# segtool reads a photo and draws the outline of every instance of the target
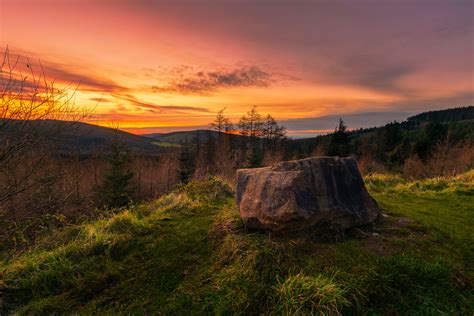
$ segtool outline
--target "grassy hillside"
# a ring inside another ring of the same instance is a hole
[[[469,264],[474,260],[473,235],[474,175],[473,171],[460,177],[407,182],[398,177],[375,175],[366,179],[368,187],[386,213],[385,222],[362,228],[366,234],[357,234],[358,238],[345,235],[338,236],[338,241],[324,242],[312,236],[275,237],[260,233],[247,232],[240,222],[230,186],[216,178],[191,183],[154,202],[129,209],[107,214],[101,220],[65,229],[45,238],[35,249],[3,259],[0,265],[0,292],[4,295],[2,309],[7,312],[30,313],[129,314],[161,313],[166,315],[223,314],[299,314],[332,315],[353,313],[372,314],[472,314],[474,310],[474,272]]]

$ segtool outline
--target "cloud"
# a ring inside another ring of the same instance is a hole
[[[474,105],[474,91],[459,91],[461,92],[453,93],[448,95],[436,97],[425,97],[409,98],[393,102],[386,104],[387,107],[394,108],[403,108],[404,110],[411,111],[421,112],[429,110],[437,110],[456,107]]]
[[[100,103],[109,103],[113,102],[113,100],[103,97],[92,97],[94,98],[89,98],[89,100]]]
[[[323,79],[339,83],[355,85],[376,90],[401,93],[406,93],[410,90],[401,86],[400,80],[404,77],[416,72],[417,68],[411,63],[399,61],[388,61],[382,56],[365,54],[363,55],[355,55],[345,59],[338,65],[327,68],[325,72],[326,77]]]
[[[474,1],[455,1],[433,0],[429,2],[423,0],[407,1],[292,1],[290,5],[284,1],[274,1],[271,5],[266,1],[230,1],[208,0],[212,5],[202,6],[199,1],[188,1],[185,6],[171,1],[159,1],[139,0],[126,5],[135,6],[146,16],[151,15],[187,31],[195,38],[214,39],[206,44],[210,52],[202,51],[203,56],[217,50],[216,56],[229,55],[235,47],[237,52],[243,49],[250,56],[257,56],[257,60],[245,60],[252,64],[262,65],[262,60],[271,67],[279,66],[314,84],[351,85],[377,91],[409,95],[414,92],[425,93],[426,86],[447,78],[438,76],[432,72],[445,73],[458,80],[451,80],[444,85],[455,86],[457,82],[472,79],[473,59],[472,39],[474,27],[472,15]],[[404,86],[404,79],[410,76],[410,85]]]
[[[123,96],[115,95],[115,97],[120,99],[123,100],[131,102],[135,107],[150,109],[155,111],[160,112],[164,110],[181,111],[188,111],[207,112],[205,113],[210,112],[209,109],[201,107],[189,106],[167,105],[157,105],[140,101],[138,99],[131,95]]]
[[[24,85],[28,88],[44,88],[45,82],[50,89],[54,82],[55,87],[59,83],[69,86],[74,90],[77,86],[79,90],[88,91],[118,93],[123,93],[129,91],[129,89],[118,84],[112,80],[104,77],[92,74],[84,74],[79,66],[72,66],[69,64],[65,64],[42,58],[36,60],[36,54],[31,52],[19,50],[12,50],[7,47],[1,50],[7,61],[0,74],[3,78],[8,77],[9,73],[8,69],[12,67],[12,75],[19,80],[26,78]]]
[[[265,87],[270,86],[273,81],[272,74],[254,66],[228,70],[224,70],[208,72],[199,71],[189,76],[185,74],[181,73],[179,77],[166,86],[153,86],[151,91],[158,92],[162,92],[184,94],[207,94],[223,88],[236,87]]]
[[[127,88],[119,85],[110,79],[104,78],[97,76],[81,74],[74,69],[69,69],[62,65],[46,63],[42,66],[47,77],[52,79],[57,82],[67,83],[78,86],[80,90],[85,91],[114,92],[124,92],[130,90]]]

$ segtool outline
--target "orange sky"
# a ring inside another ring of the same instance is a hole
[[[225,107],[228,115],[235,121],[255,104],[263,114],[268,112],[287,125],[294,135],[310,135],[320,130],[331,129],[339,116],[347,117],[351,127],[351,117],[359,117],[352,124],[356,127],[402,119],[412,113],[433,109],[474,104],[473,58],[474,54],[473,1],[358,1],[356,6],[353,1],[252,1],[248,0],[166,1],[138,0],[134,1],[48,0],[2,0],[0,7],[0,43],[3,51],[8,44],[11,53],[41,60],[47,75],[60,83],[77,82],[76,105],[97,105],[93,122],[100,124],[119,121],[122,128],[139,133],[193,128],[207,125],[219,109]],[[364,122],[364,113],[370,113],[375,120]]]

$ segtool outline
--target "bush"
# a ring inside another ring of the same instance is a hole
[[[184,192],[188,194],[190,198],[198,200],[208,201],[217,199],[218,200],[226,198],[233,196],[233,191],[229,184],[225,181],[218,177],[210,176],[204,181],[196,180],[192,181],[185,185],[178,185],[175,192]]]

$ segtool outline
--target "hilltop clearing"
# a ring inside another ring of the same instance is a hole
[[[384,223],[366,226],[356,235],[341,234],[336,241],[324,242],[313,236],[274,237],[268,234],[245,231],[235,207],[232,189],[224,182],[217,178],[192,182],[151,203],[105,214],[101,220],[65,228],[43,238],[36,246],[23,253],[3,257],[0,267],[4,312],[29,313],[130,314],[161,313],[166,315],[195,314],[340,314],[345,313],[380,314],[472,314],[474,273],[470,264],[474,260],[473,235],[474,175],[472,171],[456,178],[442,178],[408,182],[396,176],[374,175],[366,178],[367,187],[381,206],[385,216]]]

